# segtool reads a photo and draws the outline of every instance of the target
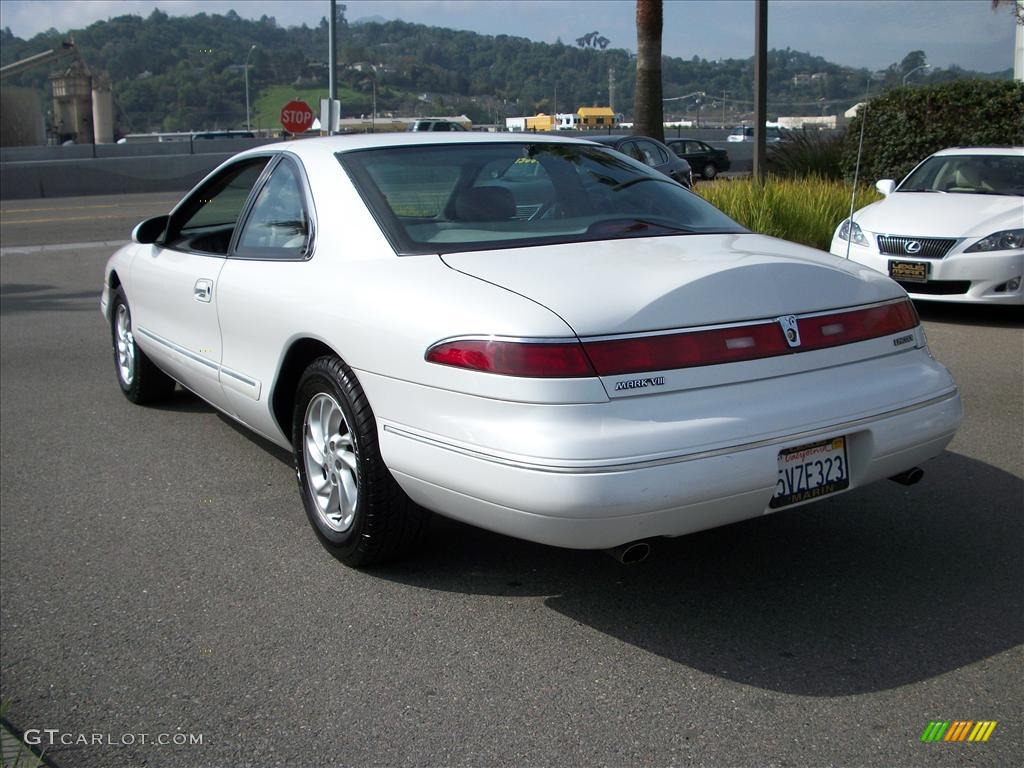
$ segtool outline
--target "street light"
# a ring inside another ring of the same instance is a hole
[[[249,87],[248,68],[249,70],[249,57],[254,49],[256,48],[256,44],[252,44],[247,54],[244,65],[245,73],[245,87],[246,109],[246,129],[251,130],[250,110]]]
[[[924,69],[930,68],[933,66],[928,64],[923,64],[913,69],[904,76],[902,82],[903,86],[906,86],[908,78],[913,74],[919,70]]]

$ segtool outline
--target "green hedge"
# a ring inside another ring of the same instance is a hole
[[[901,179],[920,161],[938,150],[959,146],[1024,146],[1024,83],[1013,81],[960,80],[936,86],[898,88],[870,100],[867,106],[860,179],[870,183],[882,178]],[[853,178],[864,109],[849,125],[843,148],[843,173],[848,180]]]
[[[827,251],[830,246],[833,232],[840,222],[849,215],[851,186],[841,181],[810,177],[801,179],[782,179],[771,177],[763,184],[747,179],[726,179],[700,183],[695,189],[700,195],[738,222],[755,232],[777,237]],[[862,185],[858,191],[856,207],[860,208],[882,198],[873,188]]]

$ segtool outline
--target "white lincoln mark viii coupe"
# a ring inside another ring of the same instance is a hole
[[[888,477],[909,484],[921,477],[919,465],[942,451],[962,420],[959,393],[947,370],[932,358],[913,306],[897,283],[867,267],[783,241],[750,233],[684,187],[636,161],[588,141],[534,135],[434,134],[323,138],[247,150],[216,169],[169,213],[142,222],[106,266],[101,304],[111,325],[117,381],[130,402],[155,402],[179,383],[261,435],[293,451],[302,501],[321,542],[348,565],[366,565],[406,552],[423,533],[429,510],[511,536],[571,548],[617,548],[622,559],[640,559],[650,538],[677,536],[795,506]]]

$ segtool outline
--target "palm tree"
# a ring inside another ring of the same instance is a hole
[[[663,25],[662,0],[636,0],[637,53],[637,68],[634,103],[634,134],[645,135],[664,141],[664,133],[662,90],[661,44]]]

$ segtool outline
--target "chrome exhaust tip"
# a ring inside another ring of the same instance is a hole
[[[651,550],[651,546],[648,541],[640,540],[604,550],[607,554],[620,563],[628,565],[640,563],[647,559]]]
[[[923,478],[924,474],[923,470],[917,466],[906,471],[888,478],[895,482],[906,486],[910,486],[915,484]]]

